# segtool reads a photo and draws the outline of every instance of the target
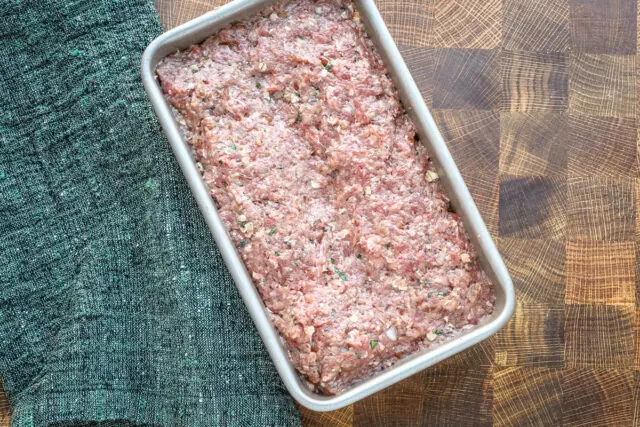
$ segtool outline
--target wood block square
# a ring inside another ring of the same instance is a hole
[[[569,68],[569,113],[576,114],[601,116],[636,117],[635,56],[621,56],[572,53],[570,57]]]
[[[634,368],[637,370],[640,370],[640,309],[636,309],[636,320],[635,329],[636,341],[635,364]],[[640,372],[638,372],[639,375],[638,380],[640,380]],[[637,384],[640,386],[640,383]]]
[[[577,52],[619,54],[636,54],[636,29],[637,5],[635,0],[569,0],[571,39],[572,49]]]
[[[633,408],[634,406],[633,422],[633,426],[640,426],[640,372],[636,371],[634,373],[634,391],[633,393],[634,397],[634,401]]]
[[[498,217],[498,201],[499,189],[497,176],[499,153],[500,126],[499,113],[488,111],[448,111],[435,111],[434,118],[452,154],[490,232],[497,235]]]
[[[568,162],[568,168],[570,176],[591,176],[596,175],[601,176],[618,177],[622,176],[635,177],[636,173],[637,153],[637,129],[635,119],[611,117],[603,117],[579,115],[569,115]]]
[[[531,113],[505,112],[501,114],[500,163],[500,173],[513,176],[547,176],[552,175],[565,176],[567,164],[566,141],[566,127],[568,119],[568,115],[561,113],[535,112]]]
[[[563,426],[630,426],[633,416],[633,389],[634,375],[632,371],[624,370],[594,369],[581,369],[567,369],[562,376],[563,402]]]
[[[565,52],[569,45],[569,32],[568,28],[569,10],[567,0],[505,0],[503,4],[502,33],[504,49],[519,51]]]
[[[353,425],[354,413],[354,404],[338,410],[327,412],[318,412],[310,410],[298,404],[296,404],[300,414],[302,425],[306,427],[323,427],[327,426],[338,427],[350,427]]]
[[[425,383],[422,425],[433,426],[491,426],[492,399],[493,393],[491,383],[491,369],[469,369],[434,366],[426,371],[424,379]]]
[[[499,210],[499,233],[501,237],[538,238],[564,238],[567,222],[566,215],[566,180],[562,177],[521,177],[501,176],[500,185]]]
[[[408,68],[420,91],[425,102],[429,108],[432,104],[434,74],[435,70],[436,53],[436,49],[430,48],[424,48],[399,45],[398,47]]]
[[[514,283],[518,300],[529,304],[546,305],[551,307],[562,305],[565,299],[565,244],[563,240],[547,239],[531,239],[497,238],[497,244]]]
[[[354,425],[371,426],[394,426],[419,425],[423,417],[424,397],[426,385],[426,375],[424,371],[358,402],[353,405],[353,417]],[[334,424],[323,424],[325,426]],[[408,412],[407,408],[412,408]]]
[[[501,40],[501,18],[502,0],[467,0],[463,1],[433,0],[434,20],[434,33],[433,38],[434,46],[452,48],[489,49],[499,47]]]
[[[635,306],[581,305],[570,304],[565,306],[565,367],[592,367],[621,369],[626,368],[633,368],[635,355]]]
[[[640,180],[635,180],[635,212],[638,213],[640,212]],[[640,214],[636,214],[636,242],[640,242]],[[638,278],[640,279],[640,270],[639,270]],[[638,299],[638,304],[640,307],[640,299]]]
[[[501,108],[502,98],[501,92],[500,57],[498,50],[443,49],[439,49],[436,62],[433,96],[433,107],[444,109],[460,109],[497,110]]]
[[[393,1],[378,1],[377,5],[384,20],[395,42],[406,46],[421,47],[426,47],[431,45],[431,40],[433,29],[433,1],[409,0],[395,0]]]
[[[495,365],[500,366],[552,367],[559,368],[564,367],[565,344],[564,329],[565,315],[563,306],[536,305],[518,301],[516,305],[516,311],[513,317],[502,330],[497,333],[495,348]]]
[[[504,51],[501,60],[502,82],[502,90],[504,102],[504,109],[508,111],[566,111],[568,103],[568,88],[567,55],[563,53],[520,52]]]
[[[499,112],[483,111],[450,111],[434,111],[434,118],[461,172],[468,170],[497,174],[500,145],[500,116]]]
[[[596,303],[613,305],[618,304],[635,304],[635,272],[636,262],[634,242],[575,242],[571,241],[566,243],[566,269],[567,273],[566,304],[589,304]]]
[[[543,425],[550,426],[559,425],[562,420],[562,391],[561,384],[562,372],[556,369],[521,367],[515,367],[498,370],[493,373],[493,387],[494,391],[493,408],[493,421],[495,426],[506,426]]]
[[[568,222],[567,235],[576,240],[630,241],[634,239],[635,231],[635,181],[630,179],[592,178],[568,177],[567,190],[568,203],[567,208],[567,218]]]

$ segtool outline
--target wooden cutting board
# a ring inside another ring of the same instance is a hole
[[[640,195],[637,165],[637,3],[632,0],[376,0],[379,7],[416,80],[508,265],[517,289],[518,302],[515,317],[496,337],[344,410],[322,414],[300,409],[306,426],[515,425],[640,425],[640,357],[637,322],[640,288],[636,285],[639,226],[636,210]],[[155,0],[164,26],[169,29],[224,3],[219,0]],[[0,393],[0,425],[9,421],[8,406]]]
[[[640,425],[640,352],[636,343],[636,300],[636,257],[639,226],[636,220],[636,198],[640,199],[637,162],[636,86],[637,8],[636,0],[376,0],[379,7],[416,80],[509,267],[517,289],[518,302],[515,317],[497,336],[443,363],[341,411],[321,414],[301,409],[302,419],[307,426],[506,425]],[[216,0],[155,0],[164,26],[170,28],[224,3]]]

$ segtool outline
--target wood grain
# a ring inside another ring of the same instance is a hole
[[[504,49],[516,51],[545,52],[566,52],[569,47],[569,8],[566,0],[504,0],[503,5],[502,40]]]
[[[636,263],[634,242],[567,242],[566,255],[567,284],[566,289],[566,304],[600,304],[615,305],[626,304],[631,305],[635,304],[635,269]]]
[[[568,235],[574,240],[583,240],[632,241],[635,234],[635,184],[633,179],[612,179],[604,177],[577,178],[569,177],[567,185],[567,207]]]
[[[318,413],[300,408],[305,426],[457,425],[593,425],[640,426],[640,244],[640,179],[638,167],[638,109],[640,88],[637,63],[637,0],[375,0],[429,107],[512,274],[518,299],[515,316],[496,336],[383,392],[338,412]],[[154,0],[165,30],[224,4],[225,0]],[[0,427],[9,425],[8,403],[0,392]]]
[[[443,109],[459,109],[500,110],[502,101],[500,70],[500,56],[498,50],[465,49],[439,49],[436,64],[434,84],[433,107]]]
[[[568,171],[571,176],[591,177],[595,175],[602,177],[635,177],[637,172],[637,138],[638,132],[635,118],[600,117],[577,115],[568,115],[568,141],[566,141],[568,155]]]
[[[508,111],[566,111],[568,103],[568,90],[567,55],[562,53],[518,52],[506,51],[502,55],[501,67],[502,77],[502,90],[504,102],[504,109]]]
[[[551,308],[563,304],[565,299],[565,244],[564,240],[548,239],[531,239],[497,238],[497,244],[513,280],[516,291],[518,301]]]
[[[629,369],[634,368],[635,342],[635,307],[627,305],[621,306],[575,304],[568,304],[565,310],[565,367],[583,367]]]
[[[501,237],[540,238],[564,238],[567,222],[566,215],[566,180],[556,177],[512,177],[502,174],[500,182],[499,215],[499,233]]]
[[[465,1],[433,0],[434,15],[433,42],[436,47],[480,49],[490,49],[498,47],[501,42],[501,18],[502,0],[469,0]]]
[[[633,418],[633,388],[634,376],[632,371],[626,370],[584,369],[567,369],[563,374],[562,384],[563,394],[562,410],[564,426],[630,426]]]
[[[637,14],[637,4],[635,0],[569,0],[572,47],[574,51],[593,53],[618,54],[635,54],[637,40],[636,36]]]
[[[552,426],[559,425],[562,421],[562,390],[561,385],[562,371],[557,369],[520,367],[515,367],[498,370],[493,374],[494,393],[493,408],[493,421],[496,426],[518,426],[539,425]]]
[[[543,112],[520,113],[516,112],[506,112],[501,114],[500,156],[499,167],[501,174],[522,177],[553,176],[565,177],[567,169],[567,126],[568,118],[566,114]]]
[[[600,116],[635,117],[636,98],[635,75],[635,56],[603,55],[571,53],[569,64],[569,112],[575,114]]]
[[[564,305],[555,306],[527,304],[519,301],[516,306],[515,314],[508,324],[497,335],[495,347],[495,364],[504,367],[544,367],[563,368],[565,357],[565,334],[564,330],[565,318]]]

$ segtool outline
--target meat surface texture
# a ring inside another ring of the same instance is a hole
[[[199,45],[166,57],[157,68],[157,77],[178,118],[222,218],[290,352],[294,365],[312,386],[325,394],[335,394],[412,354],[452,338],[493,311],[494,297],[492,285],[478,265],[477,257],[457,215],[450,210],[426,151],[416,138],[414,126],[405,113],[384,64],[366,34],[352,3],[346,0],[302,0],[278,3],[256,16],[231,24]]]

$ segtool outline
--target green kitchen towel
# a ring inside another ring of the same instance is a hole
[[[299,425],[298,413],[274,369],[175,162],[143,90],[139,76],[142,49],[162,31],[151,0],[0,0],[0,376],[13,405],[13,426],[128,425],[170,426],[267,425]]]

